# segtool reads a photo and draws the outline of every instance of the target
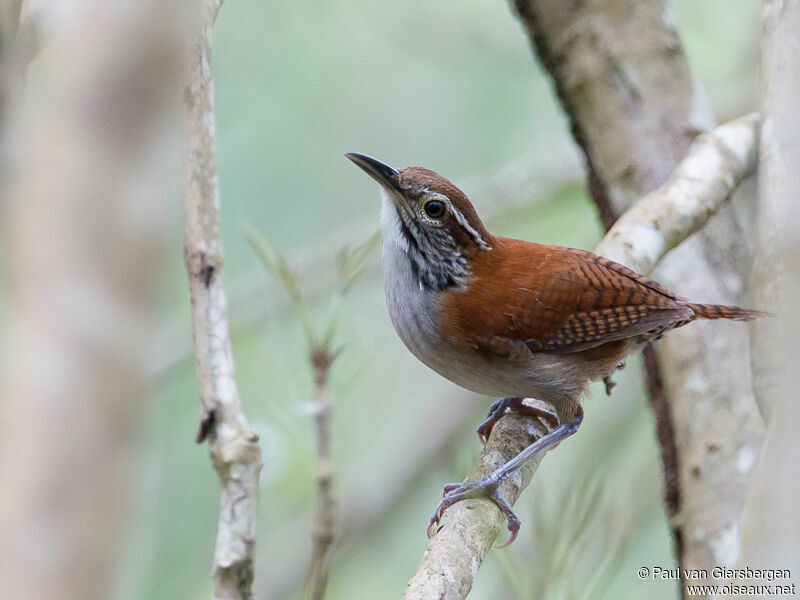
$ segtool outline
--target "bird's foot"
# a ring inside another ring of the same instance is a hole
[[[511,538],[505,545],[510,544],[516,539],[521,523],[511,506],[499,492],[500,484],[530,461],[543,454],[577,431],[583,420],[583,409],[577,404],[575,418],[570,422],[561,424],[532,443],[511,459],[478,481],[469,481],[459,484],[449,484],[444,486],[442,499],[431,518],[427,530],[429,538],[431,537],[433,528],[439,523],[445,510],[460,500],[471,498],[488,498],[494,502],[507,519]]]
[[[507,411],[513,411],[524,415],[542,418],[550,430],[554,429],[560,424],[557,415],[544,409],[525,404],[524,398],[501,398],[493,403],[486,418],[477,428],[477,434],[482,443],[486,443],[494,427],[500,419],[505,415]]]
[[[443,487],[443,497],[432,516],[429,523],[427,531],[428,537],[432,537],[434,527],[439,523],[445,510],[454,504],[464,499],[487,498],[495,503],[507,520],[507,527],[511,534],[509,540],[499,548],[510,545],[516,538],[521,526],[521,522],[511,506],[499,492],[500,481],[490,475],[474,482],[454,483],[448,484]]]

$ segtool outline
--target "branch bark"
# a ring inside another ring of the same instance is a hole
[[[5,123],[6,118],[5,111],[6,99],[8,95],[18,83],[20,66],[17,56],[17,35],[19,27],[21,0],[4,0],[0,5],[0,131]]]
[[[800,3],[794,1],[768,0],[763,3],[762,70],[764,119],[759,168],[760,189],[758,246],[753,273],[757,304],[773,312],[776,317],[757,323],[753,331],[753,364],[756,394],[767,424],[767,432],[742,515],[742,553],[738,567],[789,568],[792,577],[773,582],[755,581],[749,582],[800,586],[800,510],[800,483],[796,475],[796,466],[800,460],[800,450],[795,429],[800,419],[800,404],[797,400],[797,379],[793,363],[800,350],[800,321],[796,308],[800,285],[800,209],[796,201],[800,194],[800,179],[796,167],[800,162],[800,122],[796,110],[800,81],[795,65],[800,45]]]
[[[761,78],[763,85],[764,132],[761,142],[757,244],[752,273],[755,303],[776,314],[790,313],[781,285],[782,272],[787,266],[781,255],[787,243],[789,206],[788,199],[797,197],[798,179],[792,172],[792,159],[798,156],[798,143],[793,136],[799,134],[797,121],[790,106],[800,89],[800,81],[794,74],[792,64],[800,45],[797,31],[792,29],[800,18],[797,3],[780,0],[766,0],[763,5],[763,33]],[[775,385],[782,379],[782,356],[786,349],[785,326],[781,319],[769,319],[753,324],[753,355],[754,387],[761,412],[767,422],[771,419],[772,405],[777,397]]]
[[[597,248],[597,252],[645,273],[649,272],[663,255],[703,226],[726,201],[735,187],[755,165],[758,136],[758,119],[753,114],[736,120],[698,138],[668,181],[626,212]],[[405,600],[462,599],[468,594],[479,566],[504,523],[501,513],[491,501],[479,499],[459,502],[445,512],[439,530],[429,543],[421,563],[404,596]],[[476,480],[498,467],[547,432],[536,420],[510,413],[500,420],[467,480]],[[501,490],[512,506],[538,467],[538,463],[527,465],[520,475],[504,483]]]
[[[661,1],[617,0],[608,1],[590,0],[573,5],[542,0],[515,0],[515,6],[541,60],[551,76],[587,162],[590,189],[607,226],[637,198],[662,184],[698,131],[708,130],[713,120],[698,86],[692,80],[670,12]],[[665,489],[677,557],[682,567],[701,569],[734,564],[739,548],[737,525],[752,470],[739,468],[741,457],[757,454],[764,430],[753,398],[747,333],[740,327],[700,324],[675,331],[658,345],[654,359],[648,361],[648,387],[660,393],[653,394],[650,402],[666,401],[666,405],[654,405],[664,468]],[[749,269],[748,233],[733,207],[726,205],[699,235],[688,240],[662,263],[658,279],[677,288],[682,295],[702,301],[736,303],[744,286],[743,276]]]
[[[214,594],[218,600],[243,600],[252,598],[253,565],[257,515],[258,481],[262,463],[258,435],[248,427],[237,388],[227,318],[227,302],[221,275],[223,261],[219,227],[219,197],[214,140],[215,125],[213,84],[211,66],[211,31],[221,4],[220,0],[203,0],[198,11],[190,52],[190,65],[185,96],[186,107],[185,118],[187,149],[185,204],[185,262],[189,277],[196,362],[202,395],[202,414],[197,442],[208,438],[211,458],[221,483],[220,511],[213,566]]]
[[[305,593],[310,600],[321,600],[324,596],[329,574],[330,552],[336,537],[338,525],[338,510],[333,488],[333,465],[331,456],[330,425],[331,400],[328,392],[327,385],[330,368],[336,357],[325,347],[318,346],[312,350],[311,359],[315,383],[315,392],[312,407],[316,426],[317,458],[315,473],[317,488],[317,509],[314,520],[312,535],[312,551]]]
[[[712,119],[703,99],[693,84],[674,24],[665,22],[666,7],[658,1],[615,0],[611,1],[591,0],[574,4],[541,0],[514,0],[514,7],[543,66],[552,77],[556,93],[571,123],[572,133],[586,160],[590,190],[607,228],[633,203],[665,180],[685,153],[693,137],[711,126]]]
[[[430,541],[415,574],[410,580],[403,600],[453,600],[466,598],[483,559],[505,524],[505,518],[494,503],[486,499],[471,499],[458,502],[444,512],[437,531]],[[547,434],[547,430],[538,420],[512,413],[505,416],[497,423],[476,464],[464,480],[475,481],[487,475],[507,462],[536,440]],[[500,491],[512,506],[530,481],[540,462],[540,456],[500,485]]]
[[[648,273],[654,269],[657,261],[705,224],[722,206],[739,183],[755,169],[758,150],[759,117],[754,113],[734,120],[696,138],[685,157],[667,181],[625,212],[615,223],[598,246],[596,252],[621,263],[641,273]]]

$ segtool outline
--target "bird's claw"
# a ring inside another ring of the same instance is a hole
[[[485,478],[475,482],[455,483],[446,484],[443,488],[443,494],[442,499],[431,517],[427,530],[428,539],[432,537],[434,528],[439,524],[445,510],[454,504],[465,499],[484,497],[493,501],[507,520],[507,527],[511,534],[509,540],[497,548],[503,548],[513,543],[517,536],[521,526],[521,522],[511,506],[499,492],[499,483],[488,480]]]
[[[488,440],[494,427],[499,420],[505,413],[505,406],[503,406],[501,410],[496,409],[497,402],[492,405],[492,406],[485,420],[480,423],[476,430],[480,441],[485,444]]]
[[[481,442],[485,444],[488,440],[494,427],[501,418],[505,415],[507,411],[512,411],[517,413],[542,419],[550,430],[554,429],[560,424],[557,415],[546,410],[526,404],[522,398],[500,398],[491,405],[489,412],[485,420],[479,424],[476,431]]]

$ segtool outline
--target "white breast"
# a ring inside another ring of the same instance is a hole
[[[438,294],[420,285],[407,254],[408,246],[400,231],[400,221],[391,200],[383,195],[382,226],[384,238],[382,258],[387,306],[394,328],[405,345],[420,361],[446,378],[463,387],[475,392],[490,395],[501,395],[506,386],[498,386],[496,370],[485,357],[476,352],[465,354],[464,347],[457,347],[441,333],[437,317],[439,313]],[[518,380],[518,365],[513,374]]]
[[[448,339],[442,334],[437,316],[439,312],[438,293],[421,286],[413,271],[411,262],[407,256],[408,244],[401,232],[399,217],[390,199],[384,193],[382,207],[383,252],[382,258],[387,306],[392,323],[401,340],[419,360],[449,380],[476,393],[497,397],[532,397],[557,403],[566,398],[573,398],[581,394],[588,380],[601,376],[601,372],[593,373],[585,361],[574,355],[541,353],[534,354],[530,360],[517,362],[487,355],[476,350]]]
[[[385,278],[385,291],[388,310],[392,323],[400,338],[416,357],[428,365],[430,356],[435,354],[441,342],[438,325],[434,317],[438,312],[438,305],[435,293],[420,286],[412,270],[411,264],[406,255],[407,245],[399,230],[399,218],[389,199],[384,197],[383,201],[382,220],[384,238],[383,242],[382,265]]]

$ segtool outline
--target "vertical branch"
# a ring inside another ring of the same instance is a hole
[[[766,0],[763,4],[763,29],[761,74],[764,123],[760,152],[758,226],[752,277],[754,303],[781,316],[790,313],[781,288],[782,273],[786,267],[780,254],[785,250],[789,209],[788,200],[797,194],[797,176],[791,175],[795,164],[790,160],[797,157],[798,142],[795,136],[800,134],[791,105],[800,89],[800,82],[794,74],[793,63],[799,44],[798,33],[792,29],[798,19],[797,3],[780,0]],[[769,319],[755,323],[752,331],[754,380],[756,397],[765,421],[770,422],[772,405],[777,397],[776,391],[784,365],[781,359],[786,350],[784,319]]]
[[[3,0],[0,4],[0,131],[5,121],[5,112],[6,98],[16,84],[18,79],[19,62],[17,58],[17,34],[19,27],[21,0]]]
[[[321,600],[324,596],[329,573],[330,551],[335,539],[338,525],[337,504],[333,489],[333,465],[331,455],[329,418],[332,406],[327,386],[330,367],[335,357],[324,347],[318,346],[312,350],[311,357],[315,386],[315,391],[311,409],[315,420],[317,445],[317,460],[315,470],[315,476],[317,487],[317,505],[312,534],[312,555],[306,585],[306,596],[312,600]]]
[[[339,252],[339,264],[340,288],[333,299],[333,305],[327,326],[320,338],[317,333],[310,309],[298,280],[284,257],[262,236],[255,229],[246,226],[244,230],[248,240],[266,269],[284,288],[298,313],[309,348],[309,355],[315,387],[314,397],[311,403],[311,411],[315,419],[317,448],[315,475],[317,486],[317,506],[312,535],[312,556],[305,584],[305,597],[318,600],[324,597],[329,572],[330,552],[336,538],[339,522],[337,504],[333,488],[333,466],[331,452],[330,414],[332,405],[327,386],[331,366],[338,352],[331,350],[342,301],[361,273],[367,258],[377,244],[379,238],[377,234],[353,249],[346,246]]]
[[[713,120],[697,85],[693,82],[670,12],[660,0],[625,0],[589,1],[576,4],[528,0],[515,0],[514,4],[541,61],[553,79],[557,91],[588,164],[590,188],[602,215],[617,215],[638,198],[662,184],[696,134],[709,128]],[[700,569],[731,565],[736,559],[739,542],[736,529],[751,474],[750,468],[739,469],[739,456],[757,452],[763,432],[753,396],[749,365],[749,347],[746,331],[734,325],[700,324],[673,332],[656,347],[656,361],[647,361],[660,367],[660,377],[651,377],[650,384],[662,383],[667,406],[658,406],[654,416],[670,420],[657,423],[665,474],[665,495],[678,510],[670,516],[679,561],[683,567]],[[747,238],[731,207],[724,207],[700,236],[690,239],[664,261],[660,278],[688,297],[711,302],[736,303],[743,286],[742,275],[748,270],[741,240]],[[662,394],[655,394],[650,400],[656,403]]]
[[[800,456],[796,427],[800,420],[795,361],[800,351],[800,321],[796,307],[800,291],[800,209],[796,200],[800,195],[800,177],[796,168],[800,161],[800,123],[796,108],[800,85],[796,64],[800,41],[800,3],[790,0],[766,0],[763,4],[762,68],[761,72],[764,124],[761,142],[760,168],[759,231],[754,269],[755,298],[777,316],[761,323],[753,331],[753,362],[756,394],[767,425],[766,438],[757,463],[741,520],[742,548],[739,567],[765,566],[790,569],[791,578],[768,583],[800,586],[800,510],[800,482],[795,474]]]
[[[214,139],[215,126],[213,85],[211,66],[211,32],[221,0],[202,0],[190,50],[190,65],[185,96],[185,124],[187,139],[187,153],[185,203],[185,262],[189,277],[196,362],[202,395],[202,413],[197,442],[208,437],[210,454],[221,483],[220,511],[213,567],[215,599],[252,599],[253,562],[256,531],[258,480],[262,463],[257,434],[248,427],[237,389],[227,317],[227,302],[221,275],[223,261],[219,227],[219,196]]]
[[[175,168],[179,166],[180,131],[172,126],[179,119],[185,40],[178,0],[72,0],[67,11],[60,0],[38,2],[49,17],[47,38],[34,70],[3,90],[8,93],[2,143],[2,247],[4,300],[3,355],[0,365],[0,577],[3,598],[82,600],[113,597],[120,555],[131,516],[131,499],[135,497],[139,423],[147,401],[147,362],[157,330],[158,292],[166,243]]]

